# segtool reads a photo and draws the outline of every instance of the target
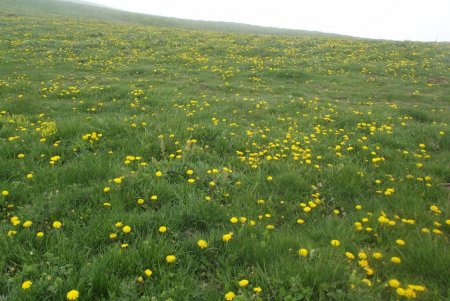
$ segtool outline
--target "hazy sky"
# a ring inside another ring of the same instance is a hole
[[[156,15],[202,20],[227,21],[267,26],[298,29],[312,30],[363,37],[402,40],[439,41],[450,41],[450,0],[304,0],[278,0],[272,1],[264,0],[104,0],[89,0],[87,1],[125,10]]]

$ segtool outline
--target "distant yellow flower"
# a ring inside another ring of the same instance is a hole
[[[231,291],[225,294],[225,300],[229,301],[233,300],[236,296],[234,292]]]
[[[36,236],[39,238],[43,237],[44,235],[44,233],[42,232],[37,232]]]
[[[116,178],[113,179],[114,183],[118,184],[122,183],[122,178],[120,177]]]
[[[238,283],[240,287],[244,287],[248,285],[249,283],[250,282],[246,279],[243,279],[238,282]]]
[[[377,259],[381,259],[382,257],[382,253],[378,252],[376,252],[372,254],[373,258]]]
[[[166,261],[167,263],[171,263],[175,262],[176,258],[177,257],[173,255],[169,255],[167,256],[166,257]]]
[[[330,242],[333,247],[339,247],[340,245],[340,241],[338,240],[331,240],[331,242]]]
[[[345,252],[345,256],[350,260],[354,260],[355,258],[355,256],[350,252]]]
[[[167,231],[167,227],[165,226],[160,226],[159,229],[160,234],[161,233],[165,233]]]
[[[224,242],[227,242],[232,239],[233,235],[233,234],[231,231],[230,233],[224,234],[222,238]]]
[[[153,195],[149,198],[153,201],[159,200],[157,199],[159,198],[155,195]]]
[[[114,239],[117,238],[117,234],[115,233],[111,233],[109,236],[110,239]]]
[[[52,225],[54,227],[52,228],[59,229],[62,227],[62,223],[58,221],[54,221]]]
[[[399,288],[396,289],[396,293],[400,296],[404,296],[405,294],[405,290],[404,289],[399,287]]]
[[[33,224],[32,221],[26,221],[23,223],[23,227],[25,228],[28,228]]]
[[[144,272],[147,277],[150,277],[153,273],[150,269],[146,269]]]
[[[130,233],[132,229],[131,228],[131,227],[127,225],[123,227],[122,230],[124,233]]]
[[[197,243],[198,246],[202,249],[206,248],[208,245],[206,241],[204,240],[199,240]]]
[[[2,191],[1,195],[2,193],[2,196],[8,196],[9,194],[9,192],[5,190],[6,191]]]
[[[257,287],[253,288],[253,291],[257,294],[261,292],[262,290],[262,288],[260,287]]]
[[[164,176],[162,175],[164,174],[160,171],[158,171],[154,174],[158,177]]]
[[[27,280],[23,282],[21,287],[25,290],[25,289],[29,289],[31,287],[32,283],[30,280]]]
[[[303,224],[306,222],[302,219],[297,219],[296,222],[298,224]]]
[[[79,292],[76,290],[72,290],[68,292],[66,297],[67,297],[68,300],[76,300],[79,296]]]
[[[308,250],[305,248],[300,248],[298,252],[300,256],[305,257],[308,255]]]
[[[404,246],[405,245],[405,241],[401,239],[397,239],[396,242],[396,244],[400,246]]]
[[[396,279],[392,279],[388,281],[389,286],[393,288],[398,288],[400,286],[400,282]]]
[[[392,257],[391,258],[391,262],[396,263],[396,264],[401,263],[401,259],[398,257],[394,257],[396,256]]]
[[[33,178],[33,174],[32,173],[28,173],[26,176],[27,179],[32,179]]]

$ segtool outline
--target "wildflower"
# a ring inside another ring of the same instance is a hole
[[[305,257],[308,255],[308,250],[305,248],[300,248],[298,252],[300,256]]]
[[[208,245],[206,241],[204,240],[199,240],[197,243],[198,246],[202,249],[206,248]]]
[[[238,284],[239,284],[240,287],[244,287],[248,285],[249,283],[250,282],[246,279],[241,279],[243,280],[240,280]]]
[[[225,300],[229,301],[233,300],[236,296],[234,292],[231,291],[225,294]]]
[[[236,217],[232,217],[231,219],[230,217],[230,222],[234,224],[238,222],[238,218]]]
[[[232,239],[233,235],[233,234],[234,233],[230,232],[226,234],[224,234],[222,238],[224,242],[227,242]]]
[[[44,233],[42,232],[37,232],[36,236],[39,238],[42,238],[44,235]]]
[[[130,245],[126,243],[122,243],[124,244],[121,244],[121,248],[124,249],[128,248],[129,246]]]
[[[160,226],[159,229],[160,234],[161,233],[165,233],[167,231],[167,227],[165,226]]]
[[[177,257],[173,255],[169,255],[167,256],[166,257],[166,261],[167,263],[171,263],[175,262],[176,258]]]
[[[368,279],[362,279],[361,281],[365,284],[370,287],[371,285],[372,287],[372,282]]]
[[[145,199],[140,198],[138,199],[137,200],[137,204],[139,205],[143,205],[145,201],[143,200]]]
[[[345,252],[345,256],[350,260],[354,260],[355,258],[355,256],[350,252]]]
[[[392,279],[388,281],[389,286],[393,288],[398,288],[400,286],[400,282],[396,279]]]
[[[32,173],[28,173],[26,176],[27,179],[32,179],[33,178],[33,174]]]
[[[76,300],[79,296],[79,292],[76,290],[72,290],[68,292],[66,297],[67,297],[68,300]]]
[[[32,283],[30,280],[27,280],[23,282],[21,287],[25,290],[25,289],[29,289],[31,287]]]
[[[391,258],[391,262],[396,263],[396,264],[401,263],[401,259],[398,257],[394,257],[396,256],[392,257]]]
[[[330,242],[333,247],[339,247],[340,245],[340,241],[338,240],[331,240],[331,242]]]
[[[109,236],[110,239],[114,239],[117,238],[117,234],[115,233],[111,233]]]
[[[298,224],[303,224],[306,222],[302,219],[297,219],[296,222]]]
[[[115,178],[113,179],[114,183],[118,184],[122,183],[122,177],[117,177],[119,178]]]
[[[401,239],[397,239],[396,242],[396,244],[400,246],[404,246],[405,245],[405,241]]]
[[[150,277],[153,273],[150,269],[146,269],[144,272],[147,277]]]
[[[405,290],[404,289],[399,287],[399,288],[396,289],[396,293],[400,296],[404,296],[405,294]]]
[[[2,191],[1,195],[2,193],[2,196],[8,196],[9,194],[9,192],[5,190],[6,191]]]
[[[382,258],[382,254],[380,252],[376,252],[372,254],[373,258],[377,259],[381,259]]]
[[[131,227],[127,225],[123,227],[122,230],[123,232],[127,234],[128,233],[130,233],[132,229],[131,228]]]
[[[257,294],[261,292],[262,290],[263,289],[259,287],[255,287],[254,289],[253,287],[253,291]]]
[[[154,174],[158,177],[161,177],[163,175],[161,171],[158,171]]]
[[[32,222],[30,221],[26,221],[23,223],[23,227],[25,228],[29,228],[32,224]]]
[[[54,221],[52,225],[54,229],[60,229],[62,227],[62,223],[58,221]]]
[[[159,198],[155,195],[153,195],[149,198],[153,201],[159,200],[157,199]]]

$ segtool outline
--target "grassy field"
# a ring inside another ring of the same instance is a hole
[[[22,9],[14,13],[10,1],[1,1],[0,14],[0,300],[365,300],[448,300],[450,272],[450,206],[449,191],[442,184],[450,182],[450,44],[375,41],[345,38],[221,33],[67,18],[63,14],[47,16]]]

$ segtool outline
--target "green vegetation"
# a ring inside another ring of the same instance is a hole
[[[448,300],[450,272],[449,232],[449,193],[441,184],[450,182],[449,88],[450,44],[373,41],[344,38],[223,33],[100,21],[73,19],[75,8],[66,17],[49,12],[47,17],[34,6],[12,12],[12,1],[1,1],[0,6],[0,215],[0,300],[400,300],[413,297],[423,300]]]

